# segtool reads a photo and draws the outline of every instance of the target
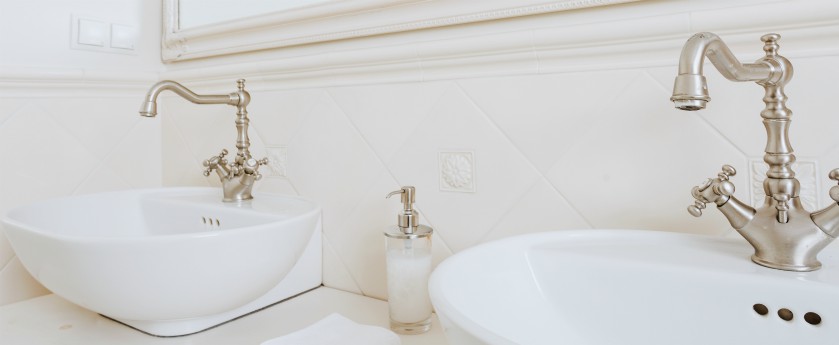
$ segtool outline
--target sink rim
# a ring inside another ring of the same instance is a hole
[[[824,252],[826,266],[819,271],[802,273],[782,271],[756,265],[749,260],[752,249],[742,238],[647,230],[613,229],[581,229],[542,232],[516,236],[477,245],[462,251],[442,262],[433,273],[429,281],[429,292],[434,306],[441,320],[447,327],[447,335],[467,343],[516,344],[512,339],[520,340],[527,331],[542,334],[543,325],[528,326],[531,322],[513,322],[507,316],[491,317],[480,316],[491,310],[507,310],[503,315],[516,315],[525,308],[531,312],[529,320],[540,320],[538,317],[558,313],[551,307],[540,308],[533,304],[541,296],[525,296],[531,287],[541,285],[530,261],[534,253],[556,250],[563,255],[593,255],[609,260],[628,259],[629,268],[677,251],[682,255],[671,260],[649,261],[655,271],[673,265],[697,264],[684,272],[690,272],[719,267],[719,274],[725,277],[737,277],[739,281],[758,281],[765,278],[767,282],[786,283],[804,281],[809,292],[839,286],[839,246],[828,247]],[[520,278],[526,275],[532,280],[522,284],[494,287],[494,283],[506,279]],[[505,291],[522,309],[508,309],[515,304],[496,301],[491,297]],[[630,244],[625,251],[609,254],[608,247]],[[649,254],[637,249],[661,244],[662,251],[654,250]],[[708,255],[696,255],[694,261],[692,254],[708,251]],[[555,324],[558,319],[548,318],[548,324]],[[587,244],[596,250],[589,253]],[[510,270],[520,273],[510,276]],[[479,302],[491,305],[480,307]],[[471,274],[464,274],[464,270],[471,270]],[[501,278],[492,279],[492,273]],[[627,243],[624,239],[637,239]],[[561,251],[567,246],[571,251]],[[583,242],[578,242],[573,239],[578,238]]]
[[[160,241],[185,240],[221,236],[231,236],[236,232],[243,232],[258,231],[261,227],[277,225],[294,221],[297,216],[301,217],[321,212],[321,205],[300,196],[268,193],[254,193],[254,199],[230,203],[221,202],[221,189],[213,187],[159,187],[151,188],[129,189],[58,197],[45,199],[14,207],[5,213],[0,220],[0,224],[7,224],[30,231],[35,234],[64,241],[91,243],[108,242],[115,243],[145,241]],[[217,205],[207,204],[207,208],[219,206],[234,209],[234,212],[251,213],[270,218],[276,218],[271,221],[252,225],[222,229],[210,232],[197,232],[164,234],[152,234],[112,236],[58,233],[41,226],[35,226],[14,218],[12,214],[31,208],[38,207],[50,203],[82,198],[92,198],[104,195],[131,194],[138,193],[138,200],[160,197],[165,198],[169,196],[219,196]],[[262,203],[261,198],[281,198],[294,200],[306,206],[306,211],[298,213],[294,213],[294,217],[281,217],[270,212],[253,209],[237,208],[242,205],[251,205],[255,202]]]
[[[180,322],[190,324],[195,320],[239,308],[260,297],[282,282],[315,238],[320,241],[321,222],[320,205],[298,197],[277,195],[283,199],[273,204],[263,193],[261,201],[270,201],[247,212],[219,212],[219,216],[228,215],[239,217],[276,212],[286,217],[253,226],[234,227],[226,231],[211,231],[211,237],[199,232],[177,233],[153,232],[114,237],[81,232],[60,235],[62,218],[54,218],[30,227],[27,221],[7,223],[5,229],[9,241],[26,269],[37,280],[62,297],[85,308],[121,321]],[[122,215],[119,210],[132,208],[149,193],[159,192],[172,196],[200,196],[194,200],[200,205],[191,205],[188,198],[183,201],[190,215],[201,214],[204,200],[212,205],[234,207],[222,203],[219,189],[203,187],[174,187],[170,188],[137,189],[91,194],[125,193],[121,199],[99,199],[105,202],[115,201],[114,214],[101,222],[111,223]],[[59,206],[54,216],[73,215],[77,208],[59,208],[67,204],[60,202],[46,207]],[[37,220],[39,208],[27,210],[25,221]],[[168,204],[158,204],[164,208],[152,211],[166,221]],[[143,226],[166,226],[165,222],[139,225],[127,231],[143,230]],[[125,212],[133,222],[141,215],[137,209]],[[306,204],[284,204],[289,199],[304,200]],[[180,225],[175,221],[172,230],[177,231]],[[111,227],[101,227],[106,232]],[[249,222],[232,223],[245,225]]]

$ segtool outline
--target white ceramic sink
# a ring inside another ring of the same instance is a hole
[[[247,311],[240,308],[261,298],[283,283],[292,270],[306,270],[307,283],[290,282],[294,290],[313,288],[320,284],[320,207],[310,201],[287,196],[257,195],[254,200],[238,203],[221,203],[221,191],[214,188],[169,188],[115,192],[53,199],[14,209],[3,219],[6,233],[15,251],[28,271],[48,289],[74,303],[152,334],[168,336],[196,332],[262,307],[253,305]],[[260,304],[270,304],[301,291],[287,291],[281,296],[272,296]],[[308,248],[317,252],[307,254],[311,267],[301,268],[297,265]]]
[[[749,260],[753,249],[741,238],[728,239],[671,233],[627,230],[582,230],[541,233],[505,239],[474,247],[451,257],[438,266],[430,280],[431,299],[452,345],[477,344],[667,345],[748,344],[836,344],[839,339],[839,257],[835,246],[830,246],[818,256],[824,265],[821,270],[807,273],[786,272],[758,266]],[[778,316],[781,309],[792,311],[790,322]],[[760,315],[754,308],[759,304],[769,309],[766,315]],[[822,319],[815,326],[815,315],[806,313],[816,313]]]

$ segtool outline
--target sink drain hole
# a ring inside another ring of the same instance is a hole
[[[812,325],[816,325],[820,324],[822,320],[820,315],[816,313],[812,312],[809,312],[804,315],[804,320],[808,323]]]
[[[765,316],[766,315],[769,313],[769,310],[765,305],[761,304],[755,304],[753,307],[754,310],[757,314]]]
[[[794,315],[792,311],[788,309],[784,308],[783,308],[779,310],[778,311],[778,316],[782,319],[786,321],[790,321],[793,319]]]

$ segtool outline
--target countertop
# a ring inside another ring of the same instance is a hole
[[[139,345],[232,345],[258,345],[267,340],[302,329],[336,312],[358,323],[388,328],[388,317],[387,302],[326,287],[321,287],[297,297],[206,331],[188,336],[169,338],[154,337],[124,326],[69,302],[56,295],[48,295],[0,307],[0,344],[7,345],[55,344],[92,345],[102,344]],[[401,335],[402,345],[447,345],[441,326],[435,314],[431,331],[420,335]]]

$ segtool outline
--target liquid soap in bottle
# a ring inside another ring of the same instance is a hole
[[[415,201],[415,188],[411,186],[406,186],[397,191],[388,194],[388,198],[395,195],[400,195],[403,208],[399,215],[397,225],[386,228],[386,259],[390,328],[394,331],[401,334],[419,334],[428,331],[431,327],[431,320],[432,308],[428,292],[428,281],[432,266],[431,251],[433,229],[427,226],[419,224],[419,214],[412,208]]]

